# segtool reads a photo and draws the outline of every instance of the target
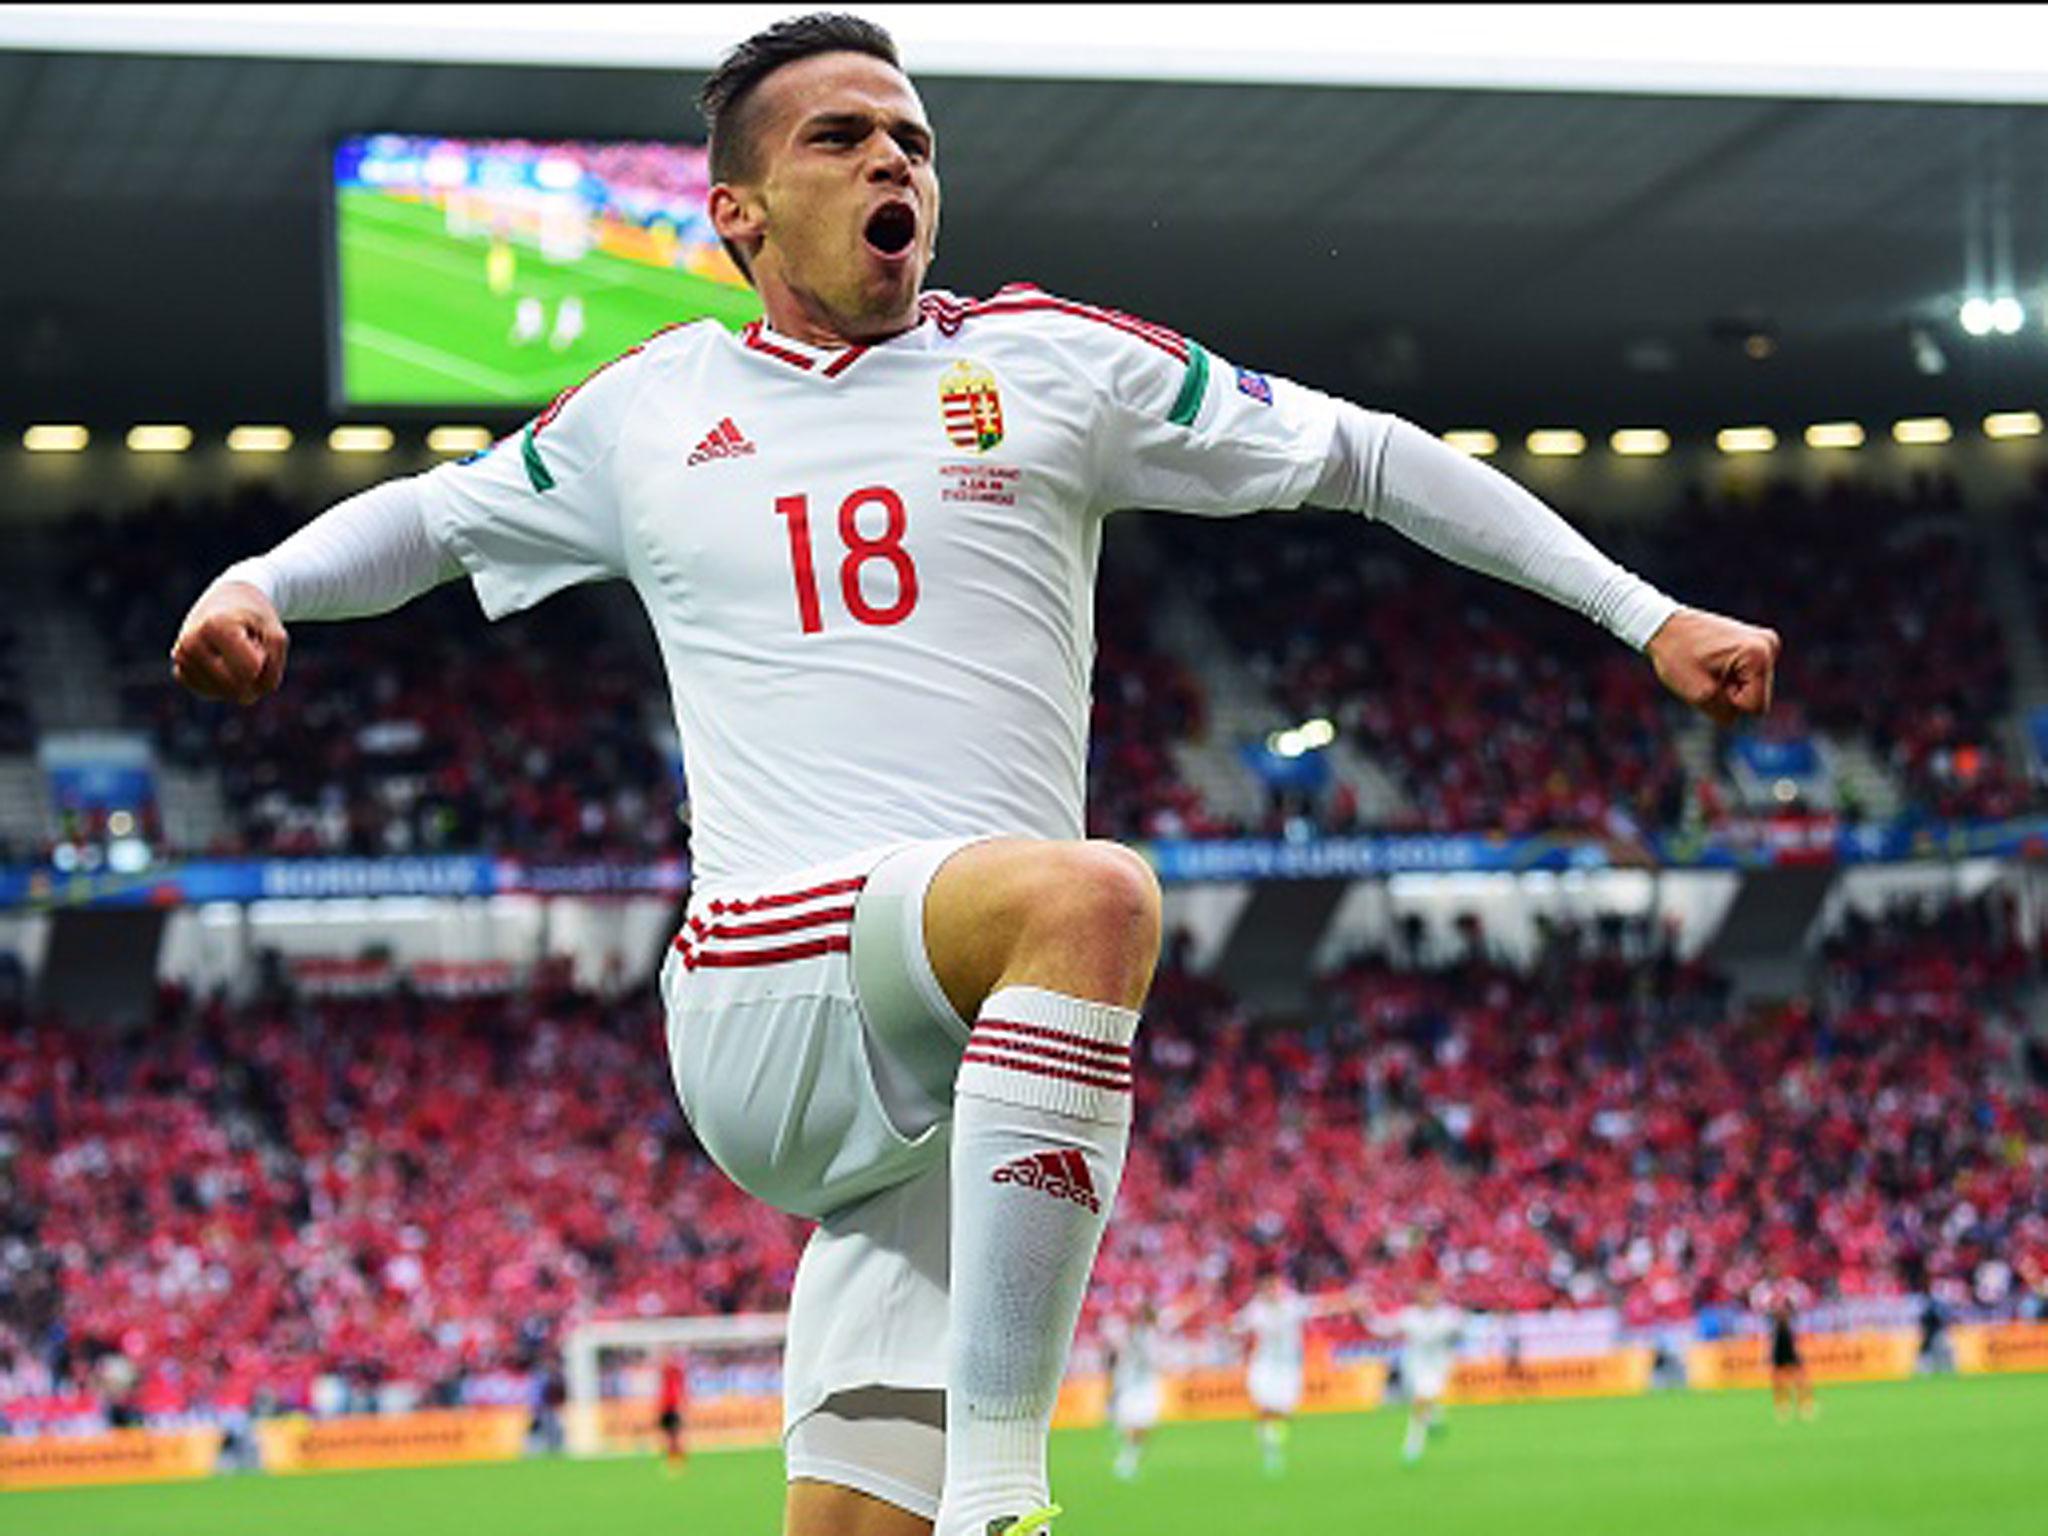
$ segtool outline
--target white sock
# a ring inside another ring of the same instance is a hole
[[[1404,1456],[1410,1460],[1420,1458],[1426,1446],[1427,1436],[1427,1423],[1420,1415],[1411,1415],[1408,1423],[1404,1447]]]
[[[1008,987],[989,996],[975,1025],[957,1078],[952,1141],[951,1305],[945,1483],[934,1536],[984,1536],[990,1521],[1020,1516],[1047,1503],[1046,1439],[1088,1278],[1120,1179],[1131,1114],[1130,1050],[1140,1015],[1132,1010],[1027,987]]]

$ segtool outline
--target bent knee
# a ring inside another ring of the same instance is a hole
[[[1049,849],[1030,897],[1032,911],[1020,915],[1025,922],[1056,922],[1069,938],[1086,933],[1112,935],[1125,940],[1143,940],[1149,935],[1156,948],[1161,910],[1160,886],[1154,873],[1141,857],[1119,844],[1104,841],[1059,844]]]
[[[1161,899],[1157,880],[1146,861],[1122,846],[1105,841],[1035,842],[1020,839],[988,843],[963,851],[941,874],[925,917],[931,957],[941,985],[965,1017],[972,1017],[983,997],[1000,985],[1031,985],[1087,998],[1136,1007],[1149,985],[1160,943]]]
[[[1021,894],[1021,905],[1015,916],[1019,960],[1037,968],[1051,966],[1075,992],[1135,1005],[1149,985],[1160,944],[1161,900],[1157,879],[1140,857],[1111,842],[1062,844],[1048,850]]]

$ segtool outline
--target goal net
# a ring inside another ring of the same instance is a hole
[[[653,1452],[660,1448],[658,1395],[662,1364],[672,1355],[682,1359],[688,1391],[685,1425],[690,1449],[774,1443],[781,1432],[782,1347],[786,1332],[785,1314],[754,1313],[724,1316],[659,1318],[587,1322],[571,1328],[564,1343],[564,1448],[574,1456],[603,1456]]]

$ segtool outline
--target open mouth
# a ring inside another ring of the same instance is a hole
[[[916,215],[909,203],[893,202],[882,205],[871,215],[864,228],[864,237],[868,245],[882,255],[889,257],[902,256],[909,248],[916,236]]]

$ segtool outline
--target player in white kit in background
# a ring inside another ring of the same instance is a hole
[[[1445,1300],[1441,1284],[1431,1279],[1419,1287],[1417,1303],[1404,1308],[1380,1326],[1380,1331],[1393,1333],[1402,1340],[1402,1376],[1410,1404],[1402,1454],[1405,1463],[1412,1464],[1420,1460],[1430,1436],[1440,1427],[1441,1406],[1466,1324],[1465,1313]]]
[[[1104,1336],[1110,1385],[1109,1417],[1118,1442],[1112,1471],[1122,1481],[1137,1477],[1146,1441],[1162,1414],[1164,1392],[1162,1352],[1166,1339],[1176,1331],[1185,1315],[1184,1310],[1173,1306],[1161,1311],[1146,1297],[1127,1316],[1112,1316],[1105,1324]]]
[[[1356,1312],[1362,1303],[1351,1292],[1312,1300],[1297,1292],[1280,1271],[1271,1271],[1262,1277],[1254,1294],[1233,1319],[1233,1329],[1249,1337],[1246,1390],[1252,1405],[1264,1471],[1273,1476],[1284,1472],[1292,1416],[1298,1411],[1305,1391],[1306,1324],[1317,1319]]]
[[[766,318],[737,336],[708,321],[666,331],[607,366],[486,455],[356,495],[213,583],[189,612],[171,654],[176,677],[202,696],[253,704],[283,680],[289,622],[367,617],[465,575],[493,620],[580,582],[627,581],[650,618],[663,657],[692,788],[692,901],[662,977],[673,1079],[700,1141],[735,1181],[770,1204],[818,1221],[793,1285],[785,1375],[787,1536],[1035,1536],[1052,1518],[1044,1457],[1050,1418],[1129,1135],[1134,1035],[1159,945],[1159,890],[1142,859],[1083,835],[1093,587],[1104,518],[1128,506],[1227,516],[1313,504],[1374,516],[1442,555],[1570,605],[1645,655],[1667,688],[1719,720],[1767,709],[1778,640],[1772,632],[1681,606],[1608,560],[1533,496],[1410,424],[1223,361],[1171,329],[1016,286],[979,301],[923,289],[939,226],[935,134],[886,34],[852,17],[785,22],[737,46],[706,84],[714,225],[761,296]]]

